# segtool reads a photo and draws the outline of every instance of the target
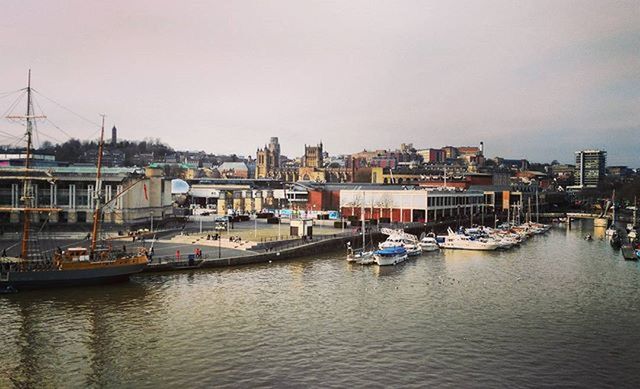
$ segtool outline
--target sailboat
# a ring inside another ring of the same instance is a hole
[[[100,224],[101,170],[104,136],[104,116],[103,116],[97,163],[95,204],[93,216],[93,223],[90,247],[75,247],[64,250],[58,249],[51,255],[37,248],[37,232],[31,229],[31,213],[62,211],[57,208],[39,208],[34,206],[33,188],[30,182],[34,179],[42,179],[34,174],[37,170],[31,168],[33,124],[33,120],[40,117],[33,114],[31,79],[31,72],[29,71],[27,94],[27,115],[22,117],[11,117],[26,121],[26,153],[25,168],[21,169],[23,190],[22,201],[22,208],[0,209],[4,211],[20,211],[23,215],[23,223],[20,254],[14,257],[3,254],[0,258],[0,290],[7,292],[28,289],[105,283],[128,280],[130,275],[142,271],[148,262],[146,253],[143,249],[137,253],[114,252],[109,248],[97,247],[97,242]]]
[[[615,193],[615,188],[613,191],[611,203],[612,213],[612,221],[610,225],[605,232],[605,234],[609,241],[611,242],[617,234],[617,230],[615,226],[616,224],[616,214]]]
[[[354,250],[351,246],[349,241],[347,252],[347,262],[354,262],[360,264],[372,264],[374,260],[373,257],[373,251],[366,251],[366,230],[364,208],[364,192],[363,194],[363,199],[361,205],[361,220],[362,242],[362,248]]]

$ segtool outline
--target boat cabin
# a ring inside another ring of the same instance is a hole
[[[69,248],[65,250],[63,254],[65,258],[74,262],[79,261],[89,261],[90,259],[89,253],[87,248],[77,247],[73,248]]]

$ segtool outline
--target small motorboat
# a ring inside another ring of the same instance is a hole
[[[349,244],[347,251],[347,262],[353,263],[364,264],[368,264],[373,263],[373,251],[365,251],[361,249],[353,250]]]
[[[401,230],[393,230],[384,228],[380,230],[383,233],[389,235],[387,239],[379,244],[379,249],[382,250],[388,248],[399,247],[403,247],[406,251],[407,256],[419,256],[422,252],[422,248],[419,241],[415,235],[409,234]]]
[[[404,247],[400,246],[393,246],[395,247],[390,247],[379,250],[374,253],[374,262],[380,266],[395,265],[402,262],[406,260],[408,256],[407,251]]]
[[[624,259],[627,260],[637,260],[639,259],[638,255],[640,251],[633,243],[626,243],[621,246],[621,251]]]
[[[616,250],[618,250],[621,248],[622,244],[622,240],[620,236],[617,232],[614,232],[609,241],[612,248]]]
[[[439,246],[436,237],[433,233],[429,233],[421,238],[419,244],[423,251],[428,252],[435,251],[439,250]]]

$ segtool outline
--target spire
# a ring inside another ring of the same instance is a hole
[[[115,146],[117,143],[117,129],[115,125],[115,123],[112,128],[111,145]]]

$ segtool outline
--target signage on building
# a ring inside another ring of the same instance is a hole
[[[510,206],[510,192],[508,191],[504,191],[502,192],[503,198],[503,210],[508,210]]]

